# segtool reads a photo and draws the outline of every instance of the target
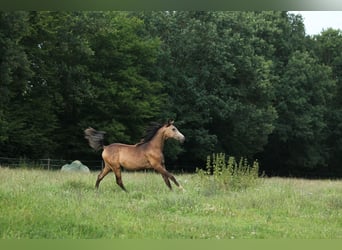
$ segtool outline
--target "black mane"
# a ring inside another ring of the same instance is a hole
[[[153,122],[146,128],[145,135],[137,145],[139,145],[144,144],[152,140],[152,139],[159,129],[165,125],[160,123],[154,122]]]

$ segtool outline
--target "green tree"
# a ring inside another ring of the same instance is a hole
[[[299,173],[304,170],[311,170],[323,166],[327,164],[327,155],[325,141],[327,137],[327,120],[328,108],[327,104],[331,99],[335,84],[331,77],[331,69],[321,64],[307,52],[294,51],[291,56],[288,63],[285,68],[276,92],[276,108],[279,116],[276,122],[276,127],[266,151],[268,160],[279,168],[273,171],[283,171],[287,173]]]
[[[156,59],[159,46],[159,40],[154,38],[149,38],[144,35],[143,24],[138,18],[132,17],[128,17],[126,13],[116,13],[111,12],[104,13],[102,18],[106,18],[104,28],[99,30],[90,40],[95,55],[92,59],[91,64],[94,72],[92,80],[94,88],[96,88],[96,96],[86,102],[96,109],[93,113],[102,113],[101,117],[97,117],[99,123],[106,117],[110,117],[111,123],[104,126],[112,136],[110,140],[117,141],[130,142],[132,143],[142,136],[144,128],[148,122],[155,118],[158,113],[165,97],[162,93],[163,86],[160,82],[154,81],[149,77],[149,71]],[[97,20],[102,19],[98,15]]]
[[[34,143],[32,140],[34,136],[29,133],[34,127],[27,112],[30,108],[30,93],[32,85],[30,80],[33,74],[23,43],[23,39],[30,34],[30,28],[28,24],[28,16],[26,12],[0,12],[0,79],[0,90],[1,94],[0,103],[0,153],[6,155],[23,154],[27,151],[28,153],[32,152],[30,149]]]
[[[341,98],[342,92],[342,30],[327,29],[320,34],[312,38],[313,42],[313,46],[311,48],[320,61],[321,62],[332,69],[332,78],[336,80],[336,88],[331,102],[327,104],[329,109],[328,122],[328,136],[327,143],[329,146],[329,162],[330,170],[337,174],[341,174],[342,154],[342,102]]]
[[[186,151],[183,157],[193,162],[205,160],[206,155],[215,150],[222,150],[238,156],[244,155],[250,157],[261,150],[273,128],[272,123],[277,115],[270,102],[273,98],[272,71],[272,61],[268,59],[259,51],[264,46],[256,36],[252,23],[246,22],[248,18],[258,18],[257,13],[235,12],[177,12],[164,12],[140,13],[151,33],[160,37],[163,42],[163,49],[158,62],[161,70],[157,70],[161,79],[165,82],[170,101],[168,110],[180,121],[183,131],[187,136]]]
[[[74,13],[64,12],[52,13],[50,24],[50,31],[53,35],[53,45],[48,49],[55,69],[57,83],[58,103],[56,103],[56,113],[59,121],[56,131],[57,153],[65,157],[75,157],[85,151],[90,152],[84,142],[82,132],[89,125],[108,132],[108,142],[136,142],[142,135],[144,127],[148,121],[154,118],[158,112],[163,101],[162,86],[159,82],[151,81],[148,76],[148,68],[154,62],[159,44],[157,39],[148,38],[144,37],[142,23],[138,19],[128,17],[127,13],[119,12],[78,12]]]
[[[6,95],[1,100],[0,120],[1,138],[1,153],[10,156],[25,156],[35,158],[47,156],[53,157],[74,158],[89,150],[83,138],[83,130],[89,125],[108,131],[108,141],[136,142],[142,135],[145,124],[157,116],[165,97],[162,93],[163,85],[150,77],[150,69],[156,59],[160,40],[146,36],[143,24],[138,18],[130,17],[125,12],[54,12],[40,11],[38,12],[23,12],[1,13],[0,41],[1,45],[1,92]]]

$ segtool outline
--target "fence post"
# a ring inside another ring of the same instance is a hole
[[[50,158],[46,159],[48,160],[48,170],[50,170]]]

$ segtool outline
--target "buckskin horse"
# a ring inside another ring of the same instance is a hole
[[[116,182],[124,191],[127,191],[123,184],[121,174],[121,167],[122,167],[128,170],[132,170],[153,169],[161,174],[166,184],[170,190],[172,189],[170,181],[173,181],[176,186],[183,190],[183,188],[172,174],[166,170],[165,165],[163,150],[165,140],[172,138],[177,140],[183,143],[185,139],[184,135],[173,125],[174,121],[171,120],[164,124],[155,123],[147,129],[145,137],[138,144],[131,145],[119,143],[115,143],[105,146],[103,143],[105,131],[98,131],[90,127],[84,131],[85,137],[88,141],[90,146],[97,151],[103,149],[102,155],[105,165],[103,169],[98,176],[95,185],[97,190],[102,179],[111,171],[115,172]]]

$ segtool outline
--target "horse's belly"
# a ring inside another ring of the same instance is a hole
[[[151,166],[147,160],[148,159],[141,159],[132,157],[130,158],[122,157],[120,160],[120,165],[126,169],[131,170],[137,170],[142,169],[151,168]]]

